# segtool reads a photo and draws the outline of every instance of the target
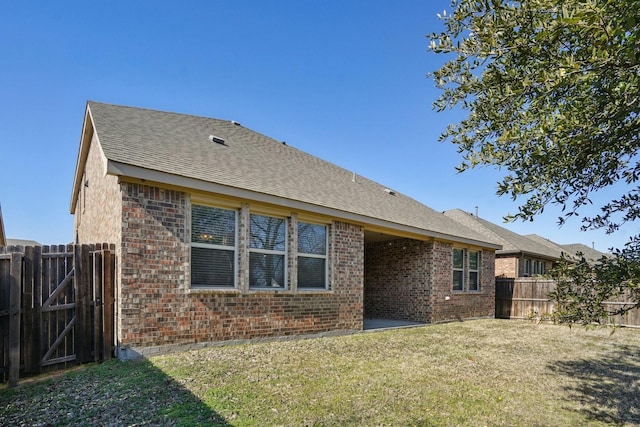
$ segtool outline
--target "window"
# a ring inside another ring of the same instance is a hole
[[[453,291],[464,291],[464,250],[455,248],[453,250]]]
[[[199,205],[192,205],[191,218],[191,285],[197,287],[234,287],[236,274],[236,212],[232,210]]]
[[[327,226],[300,222],[298,224],[298,268],[297,281],[299,289],[310,289],[314,288],[327,289]]]
[[[468,263],[469,267],[469,285],[468,290],[473,291],[479,291],[479,277],[480,253],[477,251],[468,251],[469,258]]]
[[[524,266],[524,276],[527,277],[531,275],[531,260],[529,259],[525,259]]]
[[[533,261],[533,266],[532,273],[533,275],[537,275],[538,273],[538,266],[539,264],[537,260],[535,261]]]
[[[546,274],[546,262],[542,261],[540,263],[540,274],[542,275]]]
[[[249,261],[250,287],[255,288],[266,288],[285,289],[286,240],[286,219],[254,214],[250,214],[250,240]]]
[[[480,252],[472,250],[453,248],[453,285],[452,289],[455,291],[478,291],[480,288]]]

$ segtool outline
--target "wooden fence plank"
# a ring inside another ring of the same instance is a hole
[[[109,360],[112,356],[114,341],[114,277],[115,255],[108,249],[103,252],[103,299],[104,303],[103,312],[103,354],[104,360]]]
[[[76,272],[75,282],[76,304],[76,313],[75,317],[76,321],[75,335],[76,341],[76,354],[78,363],[84,363],[90,360],[91,344],[91,329],[89,288],[91,279],[90,256],[90,251],[88,245],[75,245],[74,268]]]
[[[36,374],[42,372],[41,356],[42,342],[42,313],[41,309],[42,303],[42,288],[43,284],[42,279],[42,247],[37,245],[34,249],[33,275],[34,279],[33,284],[34,288],[33,295],[33,312],[32,310],[33,319],[32,323],[33,329],[32,337],[33,341],[32,346],[33,350],[32,357],[33,358],[32,365],[34,367]]]
[[[9,339],[9,287],[10,277],[11,255],[5,256],[5,248],[0,247],[0,251],[3,255],[0,261],[0,380],[5,383],[8,379],[8,369],[9,361],[8,357]]]
[[[91,253],[93,283],[93,293],[92,297],[93,305],[93,329],[92,333],[93,341],[93,360],[98,361],[103,353],[102,347],[103,343],[102,331],[103,331],[102,319],[103,309],[103,291],[102,280],[103,278],[102,253],[98,251]]]
[[[24,353],[23,357],[24,361],[24,371],[28,373],[35,372],[37,364],[37,358],[34,362],[34,353],[37,354],[38,352],[37,348],[34,348],[34,334],[35,330],[34,325],[34,276],[35,248],[31,246],[25,247],[24,258],[23,296],[23,314],[24,334],[23,347]]]
[[[21,327],[20,323],[21,313],[21,293],[22,271],[22,261],[23,255],[15,251],[11,258],[9,295],[10,299],[9,330],[9,386],[16,386],[19,378],[20,364],[20,335]]]

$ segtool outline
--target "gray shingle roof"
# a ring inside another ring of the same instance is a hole
[[[605,254],[586,245],[580,243],[566,244],[559,244],[536,234],[530,234],[525,236],[535,241],[560,250],[574,260],[580,259],[576,255],[578,252],[582,253],[585,258],[590,261],[597,261],[602,258]]]
[[[230,121],[137,108],[89,102],[87,109],[107,161],[171,175],[277,197],[394,224],[449,237],[453,240],[470,240],[488,247],[496,247],[493,241],[438,212],[400,193],[390,194],[379,184],[349,171]],[[224,145],[209,141],[210,134],[223,139]]]
[[[575,243],[571,244],[565,244],[559,245],[568,253],[576,258],[578,256],[574,256],[579,252],[582,253],[584,257],[588,260],[592,261],[596,261],[600,260],[603,256],[612,255],[610,254],[606,254],[588,246],[580,243]]]
[[[444,211],[445,215],[482,234],[487,238],[492,239],[502,245],[502,249],[497,251],[496,254],[513,254],[522,252],[530,255],[553,259],[558,259],[561,257],[562,249],[558,247],[554,248],[533,240],[490,222],[459,209]]]

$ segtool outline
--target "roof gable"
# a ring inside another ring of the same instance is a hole
[[[459,241],[465,241],[487,247],[497,248],[492,241],[409,197],[397,192],[388,191],[384,186],[323,160],[230,121],[137,108],[88,102],[82,141],[90,140],[87,121],[95,133],[107,162],[108,173],[126,176],[148,173],[161,183],[166,177],[177,177],[187,186],[205,188],[210,185],[249,192],[254,196],[263,195],[277,198],[282,202],[293,201],[304,204],[312,209],[329,209],[334,212],[355,215],[365,223],[378,221],[390,226],[404,227],[424,235]],[[82,170],[83,152],[81,147],[76,175]]]

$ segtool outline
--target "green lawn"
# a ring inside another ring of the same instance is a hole
[[[408,425],[533,426],[640,425],[640,330],[628,329],[588,329],[508,320],[480,320],[337,337],[240,345],[177,353],[136,363],[111,362],[87,366],[49,378],[25,381],[18,388],[0,388],[0,425],[272,425],[299,426],[322,425]]]

